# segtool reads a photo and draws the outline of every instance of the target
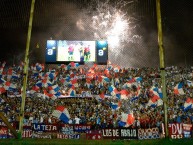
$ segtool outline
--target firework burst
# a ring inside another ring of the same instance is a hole
[[[136,27],[132,21],[134,19],[128,15],[125,11],[128,6],[132,4],[133,1],[127,1],[121,0],[117,1],[105,0],[107,1],[97,0],[91,0],[89,4],[85,6],[83,11],[80,15],[78,20],[77,20],[76,24],[79,30],[85,31],[88,30],[91,32],[91,38],[95,40],[108,40],[109,46],[111,49],[111,51],[116,52],[117,55],[123,48],[124,50],[124,45],[127,43],[135,43],[140,37],[137,35],[133,35],[133,31]],[[119,49],[115,48],[119,47]]]

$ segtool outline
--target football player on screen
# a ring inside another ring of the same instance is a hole
[[[80,58],[80,61],[84,61],[84,47],[82,41],[79,45]]]
[[[88,46],[84,48],[84,59],[85,61],[89,61],[91,56],[90,49],[90,45],[88,45]]]
[[[74,60],[73,56],[74,52],[74,48],[73,44],[69,44],[71,45],[68,47],[68,61],[73,61]]]

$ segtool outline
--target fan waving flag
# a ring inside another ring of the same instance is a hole
[[[37,71],[43,71],[44,69],[44,65],[39,63],[36,63],[35,68]]]
[[[154,108],[157,106],[159,106],[163,105],[163,99],[162,101],[163,96],[162,92],[160,92],[158,88],[153,86],[150,90],[149,94],[150,92],[149,96],[150,94],[151,97],[148,103],[147,102],[147,106],[150,106]]]
[[[108,87],[108,89],[111,95],[114,96],[115,96],[120,99],[120,94],[118,90],[112,85]]]
[[[70,96],[75,96],[76,94],[75,87],[73,85],[69,90],[68,92]]]
[[[36,86],[32,86],[32,89],[30,91],[31,94],[37,93],[40,89],[39,87],[35,85]]]
[[[70,115],[67,108],[63,106],[59,106],[53,111],[52,116],[53,116],[59,119],[65,123],[68,123],[70,116]]]
[[[154,96],[158,97],[162,99],[163,98],[163,94],[159,88],[153,86],[150,90],[150,93]]]
[[[136,83],[135,79],[129,79],[128,82],[126,82],[123,86],[123,88],[132,88],[133,85],[137,86],[137,81]]]
[[[44,97],[49,98],[53,100],[57,99],[57,97],[53,94],[49,93],[45,90],[43,91],[44,93]]]
[[[184,95],[184,91],[183,88],[184,84],[181,82],[177,84],[174,88],[174,94],[179,95]]]
[[[153,97],[152,95],[152,99],[151,97],[147,104],[147,106],[149,106],[155,108],[156,106],[160,106],[163,105],[163,100],[158,97],[159,96],[154,95]]]
[[[99,101],[101,101],[105,99],[105,95],[106,94],[102,93],[98,95],[97,94],[96,99]]]
[[[125,100],[128,99],[129,92],[126,90],[124,89],[120,91],[120,96],[121,94],[120,98]]]
[[[127,127],[133,124],[135,120],[135,118],[132,113],[128,114],[126,113],[122,113],[121,116],[121,121],[119,123],[120,126]]]
[[[184,110],[186,111],[192,108],[193,108],[193,99],[189,97],[188,97],[185,102],[184,105]]]
[[[121,102],[119,101],[116,103],[112,102],[110,103],[110,107],[114,110],[118,110],[121,106]]]
[[[77,79],[73,79],[70,81],[71,85],[73,85],[74,87],[78,87],[78,83]]]
[[[17,86],[16,85],[11,83],[12,82],[6,81],[4,84],[5,91],[6,90],[13,90],[17,88]]]
[[[49,89],[49,93],[54,94],[56,94],[60,89],[61,88],[57,85],[52,85],[54,86],[49,86],[48,89]]]

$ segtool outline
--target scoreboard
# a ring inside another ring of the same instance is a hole
[[[99,64],[106,64],[108,59],[108,42],[106,41],[78,41],[60,40],[47,40],[46,47],[45,63],[62,63],[79,62],[77,63],[83,64],[86,62],[91,62]]]

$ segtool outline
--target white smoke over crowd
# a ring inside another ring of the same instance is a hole
[[[157,41],[157,21],[155,0],[56,0],[43,0],[41,1],[36,1],[33,21],[30,51],[30,61],[39,61],[44,62],[45,56],[45,44],[48,39],[61,40],[108,40],[109,56],[109,60],[113,63],[125,67],[159,67],[159,49]],[[176,14],[177,10],[172,10],[167,1],[163,1],[161,9],[162,13],[162,20],[166,65],[170,66],[173,65],[192,65],[192,39],[192,28],[189,22],[188,12],[192,10],[187,1],[186,5],[190,7],[184,11],[184,7],[180,6],[185,2],[174,3],[177,9],[181,17],[172,17]],[[2,40],[3,44],[1,49],[4,50],[1,57],[3,59],[9,57],[11,63],[18,62],[24,59],[27,28],[28,24],[30,7],[31,1],[24,1],[19,4],[15,2],[11,3],[4,3],[0,5],[2,18],[1,28]],[[14,11],[8,11],[9,9],[13,9],[14,6]],[[39,49],[35,49],[38,43]],[[19,50],[15,52],[16,47]]]
[[[140,19],[137,13],[133,12],[130,10],[136,7],[139,1],[135,0],[85,0],[77,1],[73,0],[70,2],[65,2],[65,6],[62,2],[55,2],[52,7],[53,14],[48,15],[56,15],[56,19],[52,22],[52,26],[47,30],[52,38],[52,39],[63,40],[108,40],[109,60],[113,63],[121,66],[122,67],[133,67],[154,66],[151,64],[158,64],[157,62],[159,61],[157,47],[151,42],[156,42],[157,37],[155,31],[147,29],[142,25],[140,23]],[[151,21],[150,21],[148,26],[148,28],[151,24]]]
[[[109,0],[104,1],[96,0],[91,0],[89,4],[85,7],[79,15],[79,17],[76,22],[76,25],[79,30],[83,33],[86,31],[90,31],[89,32],[91,39],[98,40],[108,40],[109,48],[110,53],[113,53],[115,57],[121,56],[120,55],[120,53],[126,48],[128,44],[137,43],[141,38],[142,37],[134,33],[134,29],[136,29],[136,25],[133,22],[134,18],[130,17],[128,13],[124,11],[128,7],[134,2],[132,1],[127,1],[119,0],[121,1],[116,1],[113,3]]]

